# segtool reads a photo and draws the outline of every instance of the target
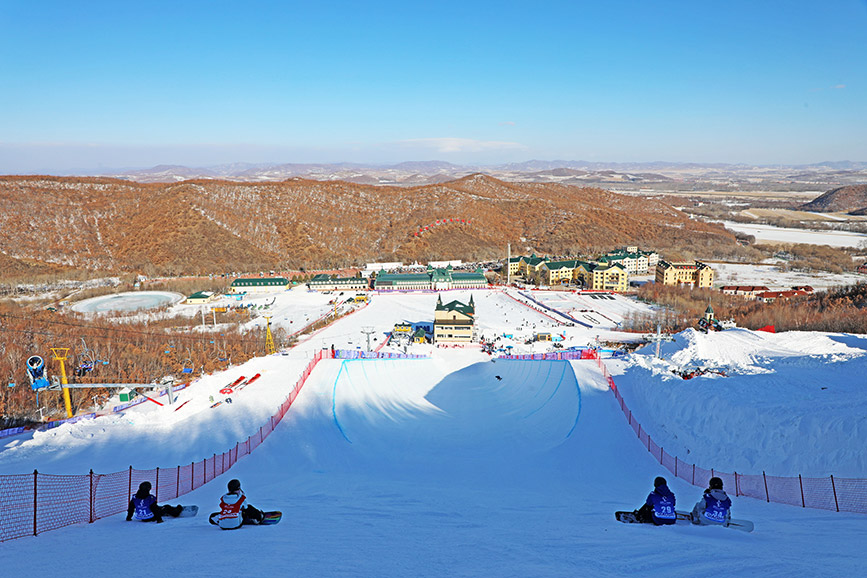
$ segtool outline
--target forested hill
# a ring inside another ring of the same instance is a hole
[[[867,184],[863,185],[858,185],[846,186],[833,189],[823,194],[812,201],[801,206],[801,210],[817,212],[846,212],[854,214],[865,214],[867,211]]]
[[[31,269],[37,264],[103,271],[132,271],[147,274],[189,274],[283,268],[348,266],[373,261],[451,259],[478,260],[502,257],[510,241],[514,255],[533,251],[546,254],[586,254],[628,244],[661,249],[684,249],[702,256],[734,246],[734,237],[718,226],[701,223],[659,201],[616,194],[599,189],[535,183],[507,183],[479,174],[449,182],[410,188],[293,179],[276,183],[248,183],[206,180],[164,184],[145,184],[105,178],[66,178],[39,176],[0,176],[0,254],[0,273]]]

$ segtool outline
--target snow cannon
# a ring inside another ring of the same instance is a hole
[[[47,388],[49,384],[45,370],[45,364],[43,358],[37,355],[33,355],[26,360],[26,369],[31,382],[31,386],[33,390]]]

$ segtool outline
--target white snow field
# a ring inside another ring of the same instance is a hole
[[[441,349],[413,345],[408,352],[430,354],[426,360],[322,360],[287,415],[263,444],[224,475],[171,503],[198,504],[202,510],[196,518],[170,519],[160,526],[126,521],[119,515],[0,544],[0,566],[6,576],[51,572],[71,576],[119,575],[458,576],[691,576],[707,574],[743,576],[846,576],[863,574],[867,516],[799,508],[734,496],[733,516],[756,522],[753,534],[712,527],[627,525],[614,521],[613,511],[639,507],[659,474],[667,477],[682,509],[689,509],[702,492],[665,471],[637,440],[594,361],[518,361],[493,359],[475,349]],[[663,360],[644,350],[608,365],[628,404],[654,438],[703,466],[751,473],[865,476],[865,392],[858,379],[864,374],[866,341],[860,336],[811,333],[771,334],[734,330],[708,335],[686,332],[663,346]],[[0,440],[0,473],[82,473],[182,465],[225,450],[247,436],[274,411],[316,349],[362,344],[364,326],[382,330],[399,321],[431,321],[436,294],[374,295],[370,305],[328,327],[285,354],[261,358],[202,379],[179,394],[180,411],[148,403],[111,416]],[[206,523],[230,478],[239,478],[251,504],[285,513],[280,525],[223,532]],[[557,324],[497,291],[472,291],[481,332],[495,334]],[[228,404],[211,409],[209,397],[240,375],[263,375]],[[675,378],[669,369],[693,364],[725,368],[728,377]],[[598,328],[566,327],[571,344],[594,341]],[[469,292],[443,293],[443,301],[469,299]]]

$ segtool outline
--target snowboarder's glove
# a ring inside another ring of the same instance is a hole
[[[131,516],[127,516],[126,519],[126,521],[131,521],[132,519],[132,517]]]

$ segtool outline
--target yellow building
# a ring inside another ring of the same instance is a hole
[[[544,258],[537,257],[534,253],[529,257],[521,257],[519,263],[519,273],[526,278],[532,277],[541,271],[542,266],[548,261],[548,257]]]
[[[696,287],[712,288],[714,281],[714,270],[707,265],[699,261],[683,262],[671,262],[660,260],[656,267],[655,281],[659,284],[670,285],[690,284]]]
[[[556,285],[570,283],[573,281],[575,269],[578,265],[578,260],[567,260],[565,261],[553,261],[543,262],[540,266],[541,273],[543,282],[548,285]]]
[[[625,292],[627,289],[627,281],[628,275],[625,268],[621,265],[617,263],[612,264],[606,263],[600,263],[591,271],[590,287],[595,290],[600,290],[618,292]]]
[[[474,325],[474,318],[475,310],[472,295],[469,302],[465,304],[455,301],[443,305],[441,297],[438,297],[435,313],[433,344],[450,343],[470,343],[475,340]]]

